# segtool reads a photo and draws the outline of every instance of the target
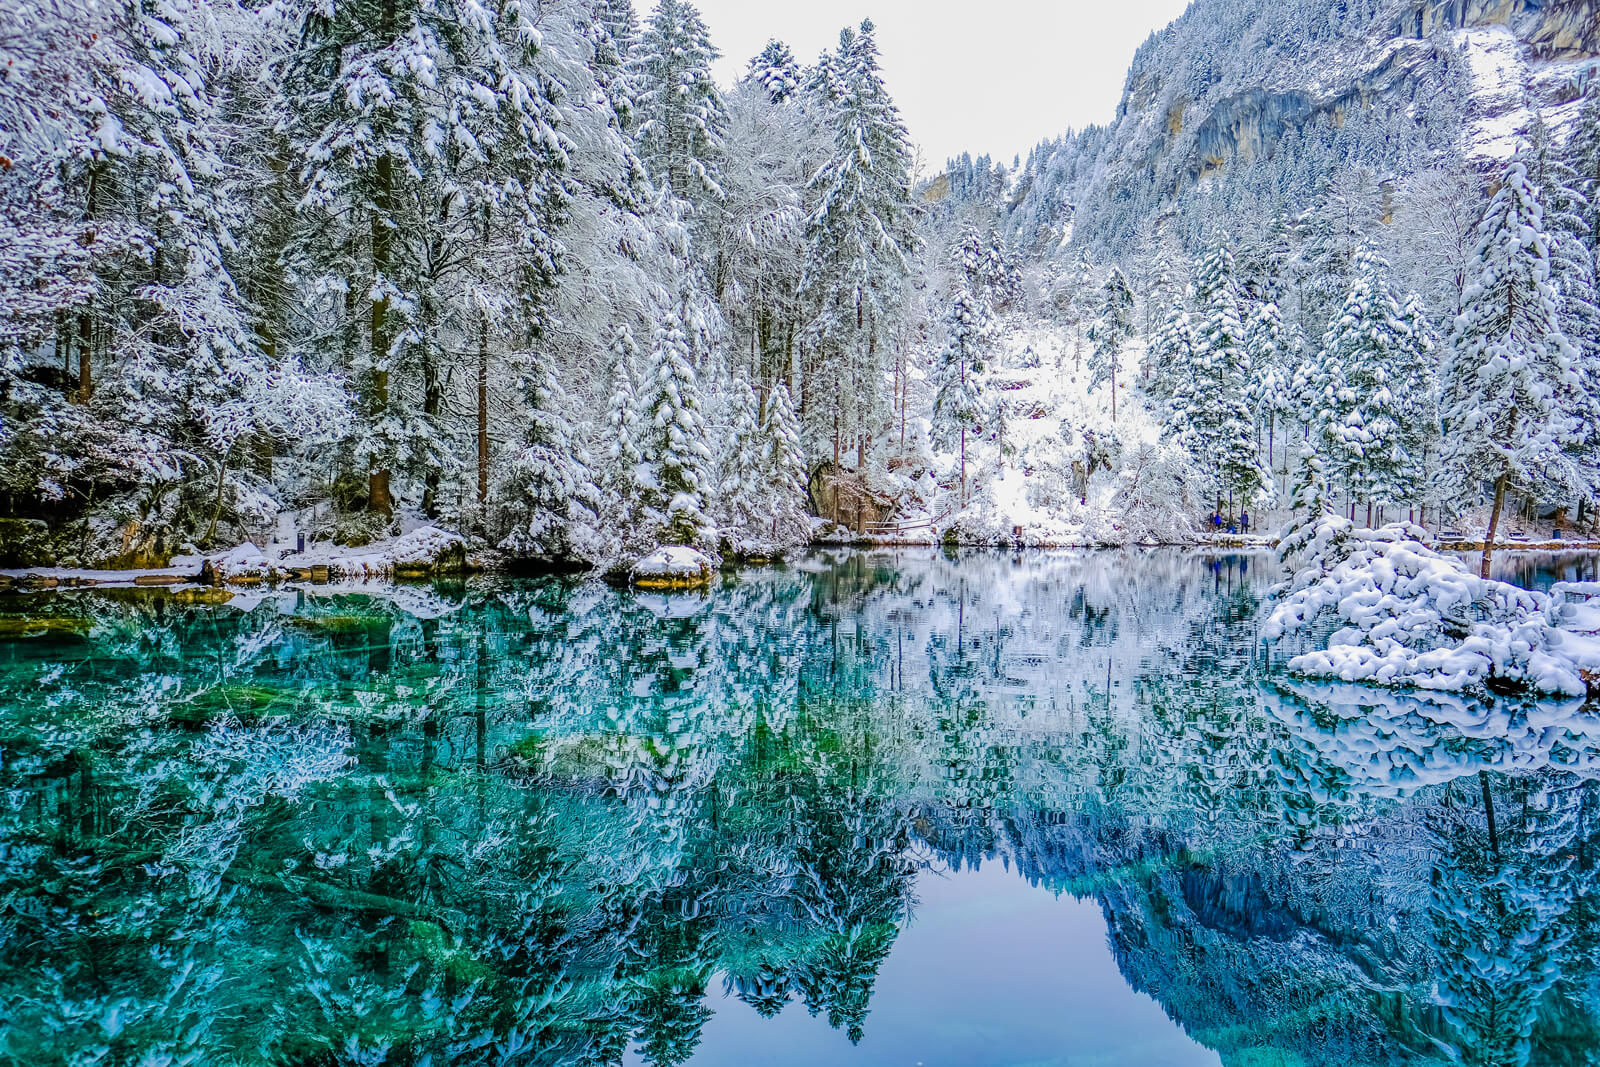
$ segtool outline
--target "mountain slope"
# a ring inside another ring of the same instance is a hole
[[[1068,235],[1110,250],[1134,237],[1142,223],[1175,206],[1193,234],[1218,215],[1265,214],[1286,203],[1304,202],[1326,175],[1355,163],[1402,175],[1455,156],[1505,158],[1537,111],[1558,131],[1576,114],[1578,95],[1594,75],[1600,50],[1600,2],[1515,0],[1377,0],[1332,4],[1317,0],[1196,0],[1186,13],[1139,48],[1133,60],[1115,121],[1042,145],[1017,179],[1011,214],[1012,231],[1023,245],[1041,250]]]

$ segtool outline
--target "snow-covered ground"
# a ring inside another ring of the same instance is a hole
[[[912,420],[907,447],[924,449],[931,462],[922,479],[902,478],[899,497],[904,503],[892,530],[882,532],[882,540],[930,544],[953,534],[961,543],[1077,547],[1194,543],[1200,532],[1197,521],[1206,508],[1195,493],[1199,474],[1178,447],[1164,439],[1162,424],[1139,388],[1138,377],[1143,345],[1131,342],[1123,354],[1117,380],[1115,418],[1109,384],[1090,389],[1089,345],[1069,330],[1033,323],[1008,326],[999,337],[998,354],[982,380],[985,398],[1005,413],[991,432],[967,438],[967,501],[962,500],[960,451],[932,448],[932,429],[926,420]]]
[[[270,541],[266,550],[249,541],[216,554],[173,557],[170,567],[123,570],[41,567],[0,570],[0,576],[13,582],[46,581],[67,585],[130,586],[141,584],[180,584],[204,581],[219,584],[246,584],[282,580],[316,570],[325,579],[366,581],[440,570],[462,570],[466,561],[466,541],[460,535],[431,526],[417,526],[399,536],[356,549],[326,544],[310,544],[304,552],[297,552],[287,539]],[[293,529],[291,522],[279,522],[280,531]]]

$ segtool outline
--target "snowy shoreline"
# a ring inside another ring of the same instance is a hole
[[[28,593],[61,589],[150,589],[329,586],[409,585],[463,575],[492,575],[515,576],[527,573],[526,562],[508,558],[468,557],[462,568],[445,573],[422,573],[422,564],[397,564],[391,554],[375,548],[335,552],[319,548],[270,562],[271,576],[255,573],[254,557],[239,548],[214,557],[175,557],[172,566],[161,568],[100,569],[61,567],[0,568],[0,593]],[[989,543],[961,542],[950,546],[962,551],[1006,550],[1111,552],[1133,549],[1203,552],[1222,550],[1267,551],[1277,547],[1278,538],[1264,535],[1222,535],[1177,543],[1099,544],[1024,540]],[[855,537],[825,538],[810,543],[813,550],[848,548],[868,550],[941,548],[946,543],[933,539]],[[1600,540],[1531,542],[1498,542],[1496,550],[1525,553],[1600,552]],[[247,573],[226,577],[207,577],[206,564],[225,559],[245,564]],[[1480,551],[1483,542],[1438,542],[1438,552]],[[772,561],[745,560],[734,568],[770,566]]]

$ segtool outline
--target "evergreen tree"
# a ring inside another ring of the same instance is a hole
[[[723,195],[718,177],[723,152],[722,135],[725,119],[723,102],[710,68],[721,53],[711,44],[709,33],[698,10],[686,0],[660,0],[637,42],[630,62],[639,154],[656,183],[669,186],[675,195],[695,202]]]
[[[1114,267],[1102,290],[1097,320],[1089,333],[1093,348],[1089,363],[1091,391],[1104,383],[1109,383],[1112,400],[1112,423],[1116,422],[1116,407],[1117,373],[1123,349],[1133,334],[1135,306],[1134,296],[1120,268]]]
[[[750,60],[746,78],[761,87],[772,104],[782,104],[794,98],[801,88],[803,80],[799,65],[788,45],[778,40],[770,40],[759,55]]]
[[[1181,392],[1186,398],[1193,371],[1193,334],[1190,316],[1184,298],[1180,294],[1174,298],[1151,338],[1144,367],[1146,392],[1167,404],[1169,419],[1174,413],[1173,401]]]
[[[1382,190],[1372,167],[1359,166],[1322,178],[1314,206],[1298,221],[1297,228],[1302,243],[1290,268],[1300,305],[1300,325],[1312,338],[1321,334],[1338,311],[1349,288],[1357,256],[1382,217]]]
[[[959,450],[961,504],[967,502],[967,435],[979,430],[985,420],[981,378],[993,341],[989,310],[985,302],[963,286],[954,293],[945,320],[946,341],[936,357],[934,375],[937,386],[933,423],[935,439],[942,447],[956,446]]]
[[[1438,367],[1440,342],[1419,296],[1411,292],[1401,306],[1400,319],[1404,332],[1400,347],[1393,357],[1392,390],[1396,398],[1402,445],[1410,461],[1401,478],[1409,498],[1427,507],[1432,495],[1434,476],[1430,457],[1439,445],[1439,380]]]
[[[824,406],[832,410],[835,454],[846,434],[865,440],[877,411],[881,382],[880,349],[901,314],[901,285],[911,269],[906,256],[917,249],[910,184],[911,150],[907,131],[880,77],[874,25],[866,20],[858,33],[843,31],[838,52],[830,64],[825,117],[833,137],[833,152],[811,181],[809,191],[817,205],[806,227],[806,265],[801,287],[817,313],[811,329],[818,353],[804,384],[807,405],[821,415]]]
[[[1022,282],[1021,273],[1006,238],[998,229],[991,227],[982,244],[981,273],[986,291],[986,296],[992,308],[999,312],[1008,311],[1018,306],[1022,298]]]
[[[1582,484],[1552,487],[1562,496],[1575,496],[1586,505],[1589,501],[1588,486],[1600,486],[1600,408],[1592,406],[1600,402],[1600,293],[1597,289],[1596,259],[1588,220],[1590,205],[1582,190],[1585,183],[1580,171],[1549,143],[1549,134],[1541,121],[1536,121],[1531,136],[1530,178],[1541,192],[1545,229],[1550,241],[1550,280],[1555,292],[1559,326],[1573,347],[1574,366],[1580,385],[1571,410],[1581,425],[1580,438],[1567,447],[1573,461],[1582,472]]]
[[[718,504],[720,517],[725,530],[745,539],[753,534],[759,536],[764,517],[764,474],[766,445],[761,432],[755,394],[748,382],[741,378],[730,383],[730,413],[726,451],[722,458]]]
[[[638,499],[638,473],[642,457],[640,451],[640,432],[636,379],[637,375],[638,350],[630,327],[624,323],[616,327],[611,348],[613,359],[611,377],[612,387],[606,425],[608,441],[605,483],[617,515],[625,525],[631,526],[636,518]]]
[[[394,505],[394,471],[420,476],[428,509],[447,461],[440,444],[445,322],[460,313],[470,320],[482,306],[504,307],[516,329],[507,339],[517,348],[542,326],[541,310],[559,269],[561,245],[552,233],[566,217],[568,142],[558,133],[560,85],[543,66],[534,13],[517,3],[495,10],[451,0],[356,0],[331,6],[318,0],[296,0],[289,6],[300,33],[284,79],[288,140],[306,190],[301,200],[302,225],[293,254],[314,287],[331,295],[320,307],[362,393],[364,413],[349,461],[367,478],[367,508],[386,517]],[[513,270],[489,253],[501,241],[514,250]]]
[[[638,36],[638,24],[631,0],[595,0],[589,29],[594,51],[590,63],[597,83],[606,96],[623,130],[632,126],[634,91],[630,76],[629,65]]]
[[[231,447],[207,429],[220,404],[239,405],[261,394],[243,388],[248,375],[265,371],[249,332],[247,308],[233,276],[242,174],[231,168],[225,45],[218,30],[245,28],[248,16],[233,3],[160,5],[131,1],[102,7],[21,9],[7,19],[5,86],[0,91],[5,210],[0,357],[0,462],[8,491],[32,500],[114,499],[114,517],[172,542],[200,534],[191,524],[212,511],[209,484],[220,508]],[[60,376],[42,380],[32,357],[53,336]]]
[[[600,495],[577,447],[567,410],[568,398],[552,371],[546,366],[535,372],[525,386],[525,431],[522,447],[513,458],[502,485],[501,498],[509,528],[500,546],[520,557],[568,558],[573,548],[573,523],[587,519],[599,506]]]
[[[1255,306],[1245,327],[1244,344],[1249,364],[1253,369],[1248,392],[1258,437],[1264,428],[1267,448],[1267,466],[1271,471],[1278,420],[1292,418],[1297,410],[1293,392],[1293,355],[1278,306],[1275,302],[1268,301]]]
[[[1571,166],[1576,173],[1577,189],[1587,203],[1585,218],[1588,245],[1595,260],[1600,263],[1600,85],[1591,84],[1580,113],[1578,123],[1570,138],[1568,148]]]
[[[1342,380],[1338,404],[1322,427],[1323,453],[1331,474],[1345,485],[1353,500],[1372,504],[1391,504],[1414,498],[1409,476],[1416,467],[1404,444],[1408,437],[1401,397],[1396,394],[1397,364],[1411,340],[1411,327],[1403,320],[1401,309],[1389,286],[1387,264],[1368,250],[1358,252],[1351,270],[1352,281],[1341,311],[1329,324],[1318,359]]]
[[[803,543],[809,535],[810,524],[806,509],[808,472],[801,440],[800,426],[792,404],[787,386],[780,382],[768,394],[762,429],[765,445],[763,460],[763,479],[768,495],[766,510],[769,518],[773,543],[778,546]]]
[[[705,514],[706,472],[712,458],[706,439],[703,407],[698,379],[692,365],[682,311],[668,308],[657,328],[648,376],[645,436],[642,451],[649,476],[643,487],[647,519],[664,544],[696,545],[707,541],[710,524]]]
[[[1291,520],[1281,532],[1277,552],[1279,560],[1293,570],[1297,560],[1316,544],[1319,524],[1333,513],[1325,465],[1313,446],[1306,444],[1300,450],[1295,482],[1290,499]]]
[[[1456,321],[1442,402],[1446,464],[1461,499],[1472,499],[1484,484],[1492,485],[1493,509],[1486,534],[1481,573],[1489,577],[1493,547],[1508,489],[1540,480],[1585,488],[1582,470],[1571,462],[1566,449],[1581,439],[1582,382],[1574,366],[1574,351],[1560,328],[1556,292],[1550,280],[1550,250],[1538,194],[1531,181],[1526,154],[1518,153],[1506,167],[1499,187],[1482,219],[1463,313]]]
[[[1219,238],[1198,267],[1196,285],[1197,324],[1193,336],[1192,385],[1187,393],[1177,395],[1182,404],[1182,441],[1199,466],[1214,472],[1214,488],[1220,505],[1225,494],[1231,494],[1241,507],[1248,507],[1258,494],[1272,495],[1272,480],[1261,462],[1254,443],[1251,416],[1245,390],[1248,376],[1238,293],[1231,254]]]

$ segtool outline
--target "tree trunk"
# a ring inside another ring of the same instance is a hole
[[[1115,425],[1117,418],[1117,403],[1116,380],[1115,366],[1113,365],[1110,372],[1111,402],[1111,414],[1113,425]]]
[[[480,313],[477,379],[477,501],[480,514],[478,522],[482,523],[489,490],[488,384],[488,366],[489,362],[487,318]]]
[[[78,315],[79,359],[78,392],[78,403],[86,405],[90,402],[93,388],[92,365],[93,317],[86,309]]]
[[[962,507],[965,507],[967,501],[966,494],[966,442],[967,432],[964,426],[960,432],[960,498]]]
[[[424,391],[423,402],[424,419],[432,433],[440,433],[438,420],[442,409],[443,391],[437,353],[431,344],[424,344],[422,348],[422,370]],[[436,468],[430,468],[425,474],[422,506],[425,516],[436,519],[438,511],[439,473]],[[432,316],[425,304],[424,321],[431,321]]]
[[[216,533],[220,519],[220,514],[224,504],[225,480],[228,459],[231,452],[231,446],[219,460],[217,485],[212,516],[207,530],[202,540],[202,545],[211,546]]]
[[[1480,571],[1480,577],[1486,580],[1491,576],[1492,555],[1502,513],[1509,474],[1509,470],[1503,469],[1496,481],[1495,497],[1488,528],[1486,533]]]
[[[369,407],[371,416],[376,420],[381,418],[388,404],[389,376],[388,363],[390,344],[388,317],[389,304],[386,289],[391,261],[391,225],[393,170],[393,159],[387,154],[379,156],[375,164],[374,187],[374,209],[371,220],[372,259],[375,286],[380,294],[372,303],[370,319],[370,356],[373,368]],[[390,485],[390,471],[385,467],[377,467],[369,472],[368,510],[387,517],[393,514],[393,502]]]

